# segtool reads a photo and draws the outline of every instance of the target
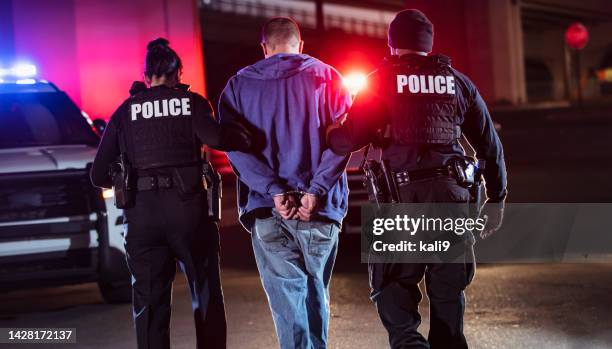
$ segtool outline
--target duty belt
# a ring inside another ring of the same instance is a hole
[[[137,181],[137,191],[143,191],[161,189],[165,189],[172,188],[173,186],[172,176],[162,175],[164,176],[151,176],[139,177]]]
[[[437,168],[425,169],[420,170],[406,171],[395,171],[393,172],[396,183],[399,186],[406,185],[411,183],[417,181],[425,180],[444,176],[448,177],[452,177],[453,175],[451,171],[448,167],[441,167]]]

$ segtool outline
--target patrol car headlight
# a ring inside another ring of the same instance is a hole
[[[109,199],[113,197],[114,197],[114,191],[111,189],[105,189],[102,191],[102,195],[104,199]]]
[[[367,78],[366,74],[359,72],[353,72],[346,75],[343,79],[343,85],[349,90],[352,95],[356,95],[360,90],[366,87],[367,83]]]

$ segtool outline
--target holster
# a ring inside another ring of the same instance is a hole
[[[218,222],[221,220],[221,209],[222,187],[222,182],[220,174],[215,170],[210,162],[204,162],[202,166],[203,182],[207,193],[208,209],[208,215],[211,220]]]
[[[450,175],[456,179],[458,185],[462,186],[466,188],[470,188],[474,186],[478,180],[477,178],[478,174],[478,161],[475,160],[469,157],[456,157],[449,160],[446,164]]]
[[[133,171],[125,153],[122,153],[119,157],[118,161],[112,164],[110,168],[113,186],[115,202],[115,206],[120,209],[124,209],[133,207],[135,200],[135,189],[133,183]]]
[[[364,180],[364,186],[368,193],[369,200],[379,205],[385,203],[395,203],[399,202],[399,193],[391,172],[385,162],[380,162],[373,160],[365,160],[362,166],[365,175]]]

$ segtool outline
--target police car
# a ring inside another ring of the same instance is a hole
[[[121,211],[114,208],[112,191],[102,191],[92,186],[89,179],[89,168],[95,155],[104,123],[99,120],[92,122],[71,100],[68,96],[53,84],[43,80],[34,79],[36,68],[31,65],[20,65],[10,68],[0,68],[0,290],[5,291],[34,286],[45,286],[92,282],[97,282],[106,302],[130,302],[131,292],[130,280],[125,260]]]

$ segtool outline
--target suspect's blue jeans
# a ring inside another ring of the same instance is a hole
[[[329,318],[329,284],[337,251],[339,228],[338,224],[318,221],[305,222],[296,220],[285,220],[276,215],[266,219],[256,219],[252,233],[252,243],[257,264],[262,282],[271,310],[280,346],[283,349],[326,348]]]

